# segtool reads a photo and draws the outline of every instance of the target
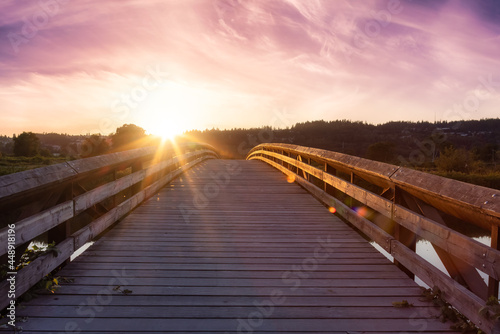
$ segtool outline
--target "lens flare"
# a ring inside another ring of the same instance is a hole
[[[355,208],[355,210],[358,214],[359,215],[363,217],[367,217],[369,213],[367,208],[365,207],[359,207]]]
[[[333,214],[337,212],[336,208],[332,207],[329,207],[329,212],[331,212]]]

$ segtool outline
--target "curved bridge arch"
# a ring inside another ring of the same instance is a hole
[[[411,276],[416,275],[431,287],[438,287],[449,302],[470,319],[488,332],[495,326],[494,321],[479,314],[489,296],[497,296],[500,276],[499,228],[500,224],[500,191],[437,176],[402,167],[319,149],[287,144],[270,144],[257,145],[249,153],[246,159],[263,161],[281,171],[308,191],[327,206],[335,208],[337,213],[381,246],[394,257],[396,263]],[[491,232],[492,247],[487,246],[448,227],[451,216],[467,224],[472,224]],[[415,253],[415,245],[418,237],[430,241],[451,276],[445,274]],[[364,205],[378,214],[378,224],[357,213],[352,207],[354,202]],[[489,276],[488,285],[483,281],[477,270],[481,270]]]

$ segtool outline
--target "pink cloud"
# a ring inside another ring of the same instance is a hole
[[[392,120],[432,120],[435,114],[445,116],[446,109],[459,102],[480,83],[478,77],[491,75],[499,81],[498,47],[499,25],[488,16],[493,2],[471,7],[455,1],[414,2],[389,0],[362,2],[315,0],[310,1],[288,0],[215,0],[151,1],[72,1],[42,0],[44,7],[38,2],[7,1],[0,4],[0,89],[0,120],[0,134],[20,131],[36,116],[39,130],[71,127],[78,133],[78,126],[73,125],[78,116],[84,118],[85,128],[97,128],[103,114],[113,115],[111,105],[120,94],[125,94],[142,80],[150,66],[159,66],[170,75],[167,81],[182,83],[184,91],[200,102],[198,112],[176,102],[179,108],[185,108],[186,121],[196,119],[196,126],[243,127],[269,124],[276,110],[286,109],[299,121],[315,118],[331,119],[342,118],[380,122]],[[124,122],[150,117],[146,99]],[[499,116],[490,103],[483,102],[473,118]],[[166,103],[168,83],[164,87],[150,94],[148,99]],[[31,22],[38,20],[38,28],[32,37],[23,35],[27,31],[25,18]],[[22,111],[19,118],[12,118],[7,111],[10,107]],[[15,47],[8,35],[25,39]],[[57,119],[48,125],[44,119]],[[496,94],[489,94],[488,99],[496,98]]]

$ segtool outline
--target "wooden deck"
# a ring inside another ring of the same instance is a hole
[[[288,183],[284,175],[260,161],[237,161],[209,160],[194,168],[170,184],[132,213],[59,273],[62,278],[74,279],[74,283],[62,283],[56,294],[40,296],[17,310],[17,318],[27,317],[24,323],[18,322],[24,333],[260,333],[434,333],[450,332],[450,324],[435,319],[439,311],[420,299],[421,289],[366,241],[299,186]],[[406,300],[415,306],[407,308],[395,308],[391,303]]]

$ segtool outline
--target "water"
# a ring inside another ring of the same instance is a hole
[[[70,261],[72,261],[80,255],[94,243],[93,241],[89,242],[88,242],[81,247],[72,254],[70,258]],[[28,249],[33,249],[33,246],[37,246],[39,249],[43,250],[47,247],[47,243],[42,241],[36,240],[32,241],[28,247]]]
[[[417,242],[416,249],[416,253],[437,268],[449,276],[443,264],[430,242],[425,240],[421,240]],[[490,246],[491,244],[491,238],[487,236],[481,237],[473,237],[473,239],[485,245]],[[389,259],[393,262],[394,258],[379,245],[374,242],[371,242],[372,245]],[[417,276],[414,281],[421,286],[428,288],[430,287],[425,283]],[[488,283],[488,275],[481,271],[476,269],[485,282]]]

